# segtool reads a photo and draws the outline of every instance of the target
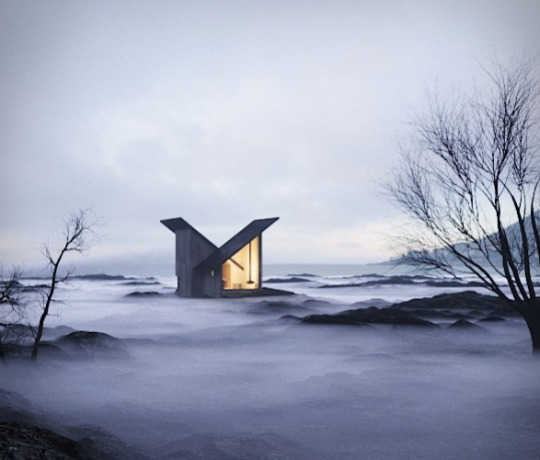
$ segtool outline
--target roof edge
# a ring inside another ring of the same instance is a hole
[[[216,245],[213,243],[184,219],[180,217],[175,218],[160,220],[161,223],[174,233],[179,230],[191,230],[195,232],[199,236],[210,244],[216,249],[218,249]]]

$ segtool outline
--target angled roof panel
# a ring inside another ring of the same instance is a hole
[[[182,218],[173,218],[171,219],[167,219],[159,221],[173,232],[177,230],[181,230],[190,229],[195,230],[189,223]]]
[[[174,233],[178,230],[191,230],[195,232],[198,236],[205,240],[211,245],[217,249],[217,247],[209,240],[185,220],[182,218],[174,218],[170,219],[167,219],[159,221],[170,230]]]
[[[254,220],[248,225],[234,236],[210,256],[194,268],[216,269],[227,260],[253,239],[259,235],[271,225],[276,222],[279,218],[270,218]]]

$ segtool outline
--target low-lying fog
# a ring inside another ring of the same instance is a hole
[[[42,356],[34,367],[26,361],[13,360],[1,370],[0,388],[18,393],[32,402],[33,408],[64,425],[93,424],[106,429],[149,458],[399,459],[538,459],[540,455],[540,361],[532,356],[527,329],[519,319],[483,324],[479,331],[383,326],[338,326],[301,324],[289,315],[301,317],[314,313],[338,312],[350,308],[353,302],[371,297],[393,301],[384,292],[401,292],[401,300],[424,294],[428,287],[377,286],[368,288],[353,287],[338,289],[310,289],[307,283],[285,283],[276,287],[301,291],[299,296],[279,298],[294,305],[269,307],[262,299],[180,299],[173,295],[174,278],[143,282],[75,280],[59,292],[65,302],[58,305],[46,324],[50,328],[62,325],[78,330],[103,332],[123,340],[129,356],[67,360]],[[160,296],[125,296],[132,291],[156,291]],[[312,298],[332,299],[332,303],[305,302],[307,291]],[[48,331],[49,340],[65,330]],[[442,291],[431,286],[431,295]]]

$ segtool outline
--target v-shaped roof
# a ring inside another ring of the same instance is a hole
[[[217,250],[195,267],[197,269],[217,269],[237,252],[279,219],[278,217],[274,218],[270,218],[254,220],[248,225],[229,240]]]
[[[161,220],[161,223],[171,230],[174,234],[177,230],[191,230],[195,232],[202,238],[215,248],[214,252],[195,267],[195,269],[208,269],[213,270],[217,269],[227,260],[265,230],[280,218],[270,218],[254,220],[219,248],[215,245],[186,221],[182,218],[177,218]]]

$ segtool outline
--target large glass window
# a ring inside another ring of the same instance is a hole
[[[260,237],[257,236],[225,262],[222,267],[222,276],[224,289],[228,290],[241,289],[259,289],[260,285]]]

